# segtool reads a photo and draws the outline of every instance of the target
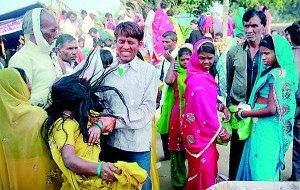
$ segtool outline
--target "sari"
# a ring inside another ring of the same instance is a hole
[[[214,19],[212,15],[207,15],[204,22],[204,28],[203,26],[204,33],[209,33],[213,34],[213,27]]]
[[[52,159],[49,151],[40,133],[41,127],[48,114],[43,109],[37,106],[32,106],[29,101],[30,97],[30,93],[26,84],[19,74],[15,71],[10,69],[5,69],[0,72],[0,122],[1,120],[0,130],[0,189],[6,190],[11,189],[59,189],[61,185],[60,180],[60,172],[56,164]]]
[[[264,32],[264,35],[271,34],[271,30],[272,16],[270,12],[270,10],[266,12],[265,11],[266,18],[267,20]]]
[[[235,36],[241,33],[241,34],[245,35],[244,32],[244,27],[242,19],[245,12],[245,11],[244,7],[239,7],[238,9],[238,13],[236,17],[234,19],[234,36]]]
[[[251,134],[245,145],[239,168],[237,175],[237,180],[256,181],[279,181],[279,172],[285,168],[284,159],[285,154],[293,138],[293,133],[294,117],[296,106],[295,93],[298,86],[298,77],[295,58],[293,55],[291,47],[286,39],[278,35],[274,35],[273,40],[275,48],[275,53],[279,68],[268,68],[268,72],[258,78],[253,88],[249,101],[253,110],[255,110],[266,107],[266,104],[260,104],[256,103],[258,96],[267,95],[269,94],[269,85],[272,84],[274,89],[273,95],[276,108],[276,114],[272,116],[257,118],[259,117],[253,117],[253,122]],[[266,70],[265,66],[260,70]]]
[[[137,189],[141,190],[143,182],[146,182],[147,176],[147,172],[140,167],[139,167],[137,163],[130,163],[118,161],[114,165],[123,172],[120,175],[114,174],[118,181],[110,182],[106,181],[102,179],[97,176],[91,176],[81,175],[77,174],[66,167],[63,160],[61,153],[61,149],[65,144],[71,145],[75,147],[75,151],[77,156],[89,162],[98,163],[99,161],[100,146],[98,143],[90,146],[83,141],[83,136],[80,132],[78,123],[74,120],[69,118],[66,119],[60,118],[54,123],[54,125],[52,133],[49,138],[49,144],[52,155],[53,158],[62,172],[62,176],[64,180],[61,190],[84,189],[97,190],[95,189],[112,190],[133,190]]]
[[[159,8],[155,13],[153,22],[152,23],[153,40],[154,50],[153,54],[154,62],[155,64],[159,64],[165,52],[162,41],[162,36],[165,32],[169,31],[173,31],[175,32],[174,26],[173,25],[165,11],[163,9]]]
[[[141,13],[136,13],[134,19],[133,23],[134,22],[137,24],[144,30],[145,24],[143,16]]]
[[[186,180],[187,168],[186,170],[185,161],[186,159],[184,146],[181,138],[179,129],[180,127],[180,121],[185,102],[183,97],[184,91],[186,86],[184,82],[185,78],[186,78],[187,70],[180,65],[180,57],[177,55],[178,67],[174,72],[175,80],[173,85],[174,91],[173,96],[165,96],[169,99],[174,99],[174,104],[171,113],[170,117],[169,138],[169,147],[171,158],[170,164],[171,172],[171,184],[175,187],[181,188],[185,186]],[[182,48],[189,46],[187,45],[183,45]],[[190,48],[192,52],[192,47],[187,47]],[[191,44],[188,45],[192,46]]]
[[[175,29],[177,37],[177,46],[182,46],[180,45],[184,44],[184,40],[182,32],[178,23],[174,16],[169,16],[169,18],[171,21]]]
[[[205,43],[212,43],[208,40],[204,39],[197,42],[194,46],[194,52],[191,57],[188,66],[187,77],[185,81],[186,87],[184,94],[184,97],[186,101],[181,121],[180,131],[187,154],[188,164],[188,181],[186,187],[187,190],[206,189],[215,184],[218,171],[218,167],[217,163],[219,156],[216,146],[216,138],[220,132],[221,128],[216,107],[217,105],[217,95],[218,93],[217,84],[213,77],[207,72],[201,71],[197,50]]]
[[[160,185],[157,167],[156,165],[158,158],[157,160],[156,143],[156,133],[155,116],[152,121],[152,138],[151,147],[152,145],[151,152],[151,158],[150,173],[152,185],[152,190],[159,190]]]

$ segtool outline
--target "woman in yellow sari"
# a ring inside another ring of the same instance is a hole
[[[47,113],[41,108],[37,106],[32,106],[29,101],[30,97],[30,85],[27,86],[25,82],[27,78],[23,70],[19,69],[17,70],[5,69],[0,71],[0,119],[1,123],[0,128],[0,189],[7,190],[15,189],[16,190],[20,189],[25,190],[41,189],[45,190],[49,189],[57,189],[61,186],[57,180],[60,176],[60,172],[55,163],[51,158],[51,155],[40,134],[40,129],[44,120],[47,116]]]
[[[75,72],[75,74],[62,78],[53,85],[51,93],[52,103],[49,109],[49,115],[43,126],[42,130],[43,136],[48,143],[53,157],[63,174],[64,183],[61,190],[82,189],[87,189],[120,190],[124,189],[129,190],[141,189],[143,184],[147,178],[147,172],[140,167],[137,163],[118,162],[116,163],[102,162],[99,160],[100,146],[99,137],[101,133],[110,132],[113,130],[115,119],[123,119],[113,115],[109,108],[105,108],[105,99],[100,98],[104,91],[108,90],[112,90],[116,92],[124,102],[121,93],[115,89],[111,87],[100,85],[102,84],[97,78],[91,85],[89,80],[80,78]],[[105,78],[106,74],[100,76],[100,78]],[[79,73],[83,72],[80,69]],[[89,111],[94,110],[98,112]]]

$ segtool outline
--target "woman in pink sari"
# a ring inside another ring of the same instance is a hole
[[[140,13],[136,13],[134,17],[134,22],[136,23],[144,30],[145,25],[143,15]]]
[[[213,16],[209,14],[209,15],[206,16],[204,23],[204,25],[203,30],[204,28],[204,33],[209,33],[214,34],[213,29],[214,18]]]
[[[217,84],[209,72],[210,67],[213,65],[214,61],[215,49],[212,43],[208,39],[204,39],[197,42],[194,46],[194,52],[191,57],[187,69],[188,67],[187,77],[185,81],[186,85],[186,89],[184,95],[186,102],[182,117],[182,122],[180,129],[181,134],[186,151],[188,162],[188,181],[186,186],[186,190],[203,190],[208,188],[216,183],[218,168],[217,162],[219,157],[219,154],[216,147],[216,139],[218,135],[223,142],[227,142],[231,139],[228,133],[224,128],[222,128],[218,118],[217,110],[223,112],[227,121],[229,121],[231,116],[226,106],[217,103],[217,95],[218,93]]]
[[[166,12],[168,5],[167,1],[163,0],[160,5],[161,6],[155,13],[154,19],[152,23],[153,39],[154,51],[153,55],[153,59],[155,64],[158,64],[162,58],[165,52],[162,41],[162,36],[165,32],[170,31],[175,31],[174,27],[168,16]]]

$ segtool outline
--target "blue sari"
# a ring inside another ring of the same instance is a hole
[[[260,104],[256,103],[258,96],[266,97],[269,93],[271,83],[274,89],[273,95],[276,107],[276,115],[265,117],[253,117],[253,122],[251,135],[246,142],[238,171],[236,180],[245,181],[279,181],[279,172],[285,168],[284,159],[285,154],[293,138],[293,133],[294,115],[296,107],[295,93],[298,85],[298,77],[295,58],[293,55],[292,50],[287,40],[280,36],[274,34],[273,38],[275,49],[276,58],[280,68],[274,68],[257,80],[253,88],[249,101],[253,110],[261,109],[267,106],[266,104]]]

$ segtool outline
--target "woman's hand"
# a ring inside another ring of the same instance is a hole
[[[90,128],[89,126],[88,132],[89,134],[88,145],[94,145],[95,143],[99,141],[100,136],[101,132],[101,130],[94,122]]]
[[[115,118],[111,117],[100,117],[99,122],[100,120],[103,125],[102,133],[107,132],[112,132],[115,126],[116,120]]]
[[[222,129],[219,134],[220,138],[222,142],[229,142],[231,138],[228,132],[225,128],[222,128]]]
[[[243,110],[240,108],[234,113],[236,118],[238,119],[236,120],[240,120],[239,121],[243,119],[242,114]]]
[[[228,122],[231,120],[231,114],[227,107],[225,106],[224,105],[223,112],[225,116],[225,121]]]
[[[103,163],[102,165],[101,174],[101,178],[107,181],[116,181],[116,179],[114,175],[114,173],[121,174],[122,171],[115,167],[113,163],[107,162],[108,163]]]

